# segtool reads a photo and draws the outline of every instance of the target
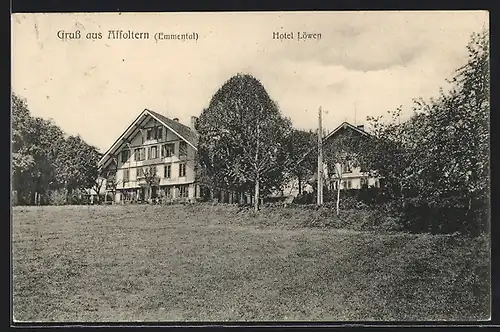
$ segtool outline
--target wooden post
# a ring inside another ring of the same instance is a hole
[[[322,110],[320,106],[319,110],[318,119],[318,158],[317,181],[317,205],[320,206],[323,204],[323,183],[322,179],[323,171],[323,167],[322,144]]]

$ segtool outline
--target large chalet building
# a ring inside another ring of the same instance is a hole
[[[194,127],[196,117],[192,117],[190,127],[181,123],[177,118],[171,119],[153,111],[145,109],[139,115],[105,153],[99,163],[99,169],[103,177],[107,178],[106,189],[114,194],[113,200],[117,202],[126,201],[139,201],[159,197],[170,199],[193,199],[200,196],[200,187],[196,183],[195,167],[198,136]]]

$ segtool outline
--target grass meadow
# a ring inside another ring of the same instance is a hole
[[[265,208],[258,214],[232,206],[210,205],[174,206],[127,205],[113,206],[14,207],[12,225],[13,309],[14,321],[56,322],[187,321],[368,321],[387,320],[410,321],[435,320],[457,321],[490,319],[490,269],[489,238],[481,237],[473,239],[455,235],[410,234],[395,232],[358,230],[354,228],[316,227],[306,226],[308,218],[319,218],[314,212],[294,208]],[[319,217],[329,219],[328,211]]]

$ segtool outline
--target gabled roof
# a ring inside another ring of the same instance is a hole
[[[359,133],[364,136],[371,137],[372,137],[372,135],[365,131],[347,122],[343,122],[331,132],[326,136],[322,139],[324,140],[328,140],[331,137],[335,135],[337,133],[342,129],[347,128],[354,130],[354,131]]]
[[[148,110],[149,113],[168,128],[188,143],[194,148],[197,149],[198,140],[198,136],[196,132],[191,129],[190,127],[183,124],[179,122],[166,117],[154,111]]]
[[[120,149],[128,140],[141,126],[149,116],[153,118],[170,130],[180,138],[197,150],[198,136],[190,127],[168,118],[156,112],[146,109],[144,109],[138,116],[104,154],[99,163],[99,167],[104,166],[111,156],[111,154]]]
[[[328,140],[334,136],[342,129],[348,129],[346,128],[353,130],[358,133],[364,136],[368,137],[372,137],[374,136],[365,131],[347,122],[343,122],[327,135],[321,139],[323,142]],[[317,149],[318,148],[314,148],[304,154],[304,156],[300,159],[298,163],[301,163],[312,151]]]

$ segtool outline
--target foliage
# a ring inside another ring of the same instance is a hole
[[[307,179],[314,174],[314,168],[316,164],[312,158],[308,158],[309,153],[314,149],[316,145],[317,135],[312,131],[306,131],[293,128],[291,131],[286,141],[286,149],[288,165],[287,169],[288,175],[288,180],[292,180],[292,176],[299,180],[299,192],[301,192],[302,181]]]
[[[153,185],[158,182],[159,179],[157,175],[157,170],[156,166],[149,166],[143,168],[144,176],[147,186],[147,199],[153,198],[151,196],[151,189]]]
[[[49,203],[50,192],[64,187],[69,195],[73,189],[92,187],[97,176],[97,165],[100,155],[96,148],[87,144],[79,137],[70,136],[66,138],[64,133],[53,121],[31,116],[26,100],[13,93],[11,97],[12,117],[12,188],[17,192],[19,204],[33,204],[35,192],[42,196],[44,203]]]
[[[59,182],[63,183],[69,193],[78,188],[89,188],[93,187],[98,176],[98,162],[101,157],[101,155],[95,147],[89,145],[79,136],[70,136],[60,144],[60,153],[59,153],[55,163],[57,177]]]
[[[102,189],[106,181],[106,179],[100,174],[95,180],[91,189],[93,189],[97,195],[97,199],[99,200],[99,197]]]
[[[291,121],[282,117],[277,104],[270,98],[262,84],[255,78],[250,75],[237,74],[228,80],[214,95],[208,108],[203,111],[197,122],[197,130],[200,136],[198,150],[200,167],[198,171],[202,178],[207,180],[214,186],[235,188],[240,191],[248,191],[254,189],[256,209],[257,208],[261,192],[265,193],[277,188],[281,187],[286,169],[286,139],[291,131]]]
[[[49,197],[49,204],[58,206],[59,205],[63,205],[67,204],[68,196],[66,189],[62,188],[64,189],[59,189],[51,191]]]
[[[391,122],[384,122],[383,118],[370,118],[373,133],[377,137],[372,148],[371,162],[373,167],[379,170],[384,178],[388,192],[393,197],[399,197],[403,203],[402,208],[406,213],[406,221],[409,227],[420,229],[431,229],[464,230],[470,232],[485,231],[485,211],[489,197],[489,51],[488,31],[477,34],[473,34],[468,48],[469,56],[467,64],[457,70],[451,82],[451,89],[446,92],[441,89],[439,97],[426,101],[422,99],[415,100],[414,113],[409,120],[401,122],[401,109],[391,113],[393,117]]]

